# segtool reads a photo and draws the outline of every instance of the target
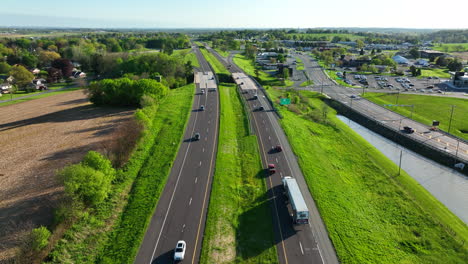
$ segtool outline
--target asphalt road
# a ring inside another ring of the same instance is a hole
[[[328,78],[316,61],[307,55],[298,55],[302,60],[308,74],[317,86],[314,90],[321,90],[330,97],[345,104],[377,121],[385,124],[397,131],[402,132],[403,126],[409,126],[415,129],[415,133],[407,135],[417,140],[436,148],[454,155],[464,160],[468,163],[468,143],[455,137],[439,131],[431,131],[429,126],[420,123],[398,114],[385,108],[360,97],[361,89],[353,89],[337,85]],[[356,98],[350,98],[353,94]]]
[[[266,177],[268,192],[271,202],[276,247],[280,263],[292,264],[301,263],[339,263],[336,254],[325,227],[310,193],[298,164],[285,135],[278,122],[277,117],[272,108],[265,97],[262,89],[258,90],[251,90],[243,95],[247,101],[251,112],[251,118],[253,126],[259,142],[262,162],[266,169],[268,163],[276,164],[277,172],[272,175]],[[293,225],[291,216],[288,210],[288,205],[281,180],[283,176],[293,176],[297,180],[305,200],[310,213],[310,225]],[[228,59],[221,56],[211,49],[207,49],[212,53],[233,73],[243,73],[243,71],[233,63],[231,55]],[[272,147],[279,144],[283,147],[283,152],[278,152],[272,151]],[[253,95],[258,92],[258,100],[254,100]],[[265,111],[257,111],[259,106],[263,106]]]
[[[200,254],[205,225],[206,215],[215,163],[218,135],[219,113],[219,99],[217,91],[206,91],[203,95],[199,87],[207,87],[207,84],[196,83],[196,93],[193,103],[192,112],[186,128],[184,138],[166,184],[148,228],[134,263],[142,264],[157,263],[173,263],[174,249],[178,240],[185,240],[187,244],[185,259],[180,263],[199,263]],[[211,71],[207,63],[197,48],[193,48],[201,65],[199,70],[206,73]],[[192,139],[195,133],[200,133],[200,140]],[[200,110],[201,105],[205,105],[205,111]]]

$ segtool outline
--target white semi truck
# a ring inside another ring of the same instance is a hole
[[[296,179],[289,176],[285,176],[282,180],[283,184],[286,194],[289,199],[292,211],[292,217],[295,224],[309,224],[309,211],[303,197],[298,185]]]

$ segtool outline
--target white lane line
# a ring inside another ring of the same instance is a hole
[[[268,136],[268,139],[271,140],[271,136]]]
[[[304,255],[304,253],[302,245],[300,241],[299,242],[299,243],[302,255]]]
[[[205,152],[205,148],[204,149],[203,147],[202,152]]]
[[[200,168],[202,164],[202,161],[200,161],[199,164]]]
[[[205,141],[207,141],[207,137],[205,137]]]
[[[210,120],[209,119],[208,124],[210,124]]]
[[[279,162],[277,157],[276,160],[277,164]]]
[[[195,183],[197,183],[197,178],[198,180],[197,176],[195,179]]]
[[[283,177],[282,171],[281,173],[280,171],[280,176]]]
[[[182,233],[183,233],[186,225],[184,224],[182,228]]]
[[[207,131],[208,133],[209,129],[208,127],[206,131]]]
[[[190,204],[191,206],[192,198],[191,196],[189,203],[189,206]]]

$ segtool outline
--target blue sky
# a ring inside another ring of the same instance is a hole
[[[449,0],[445,6],[441,0],[433,4],[427,0],[303,0],[232,0],[228,1],[202,0],[85,0],[72,1],[54,0],[0,0],[0,26],[35,26],[78,27],[127,27],[176,28],[299,28],[326,27],[392,27],[415,28],[468,28],[467,10],[465,0]]]

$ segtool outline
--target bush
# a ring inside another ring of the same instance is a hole
[[[38,251],[41,250],[47,246],[49,241],[48,242],[50,235],[51,237],[51,233],[46,227],[42,226],[41,227],[33,229],[31,233],[31,246],[34,251]]]
[[[82,161],[81,164],[92,168],[103,173],[108,176],[108,177],[113,178],[115,174],[115,170],[112,166],[111,162],[99,153],[94,151],[89,151],[85,156]]]
[[[59,173],[59,177],[63,180],[66,194],[74,200],[81,201],[87,206],[94,206],[100,203],[106,198],[111,187],[112,176],[107,175],[90,167],[80,164],[76,164],[64,168]]]
[[[149,79],[133,80],[126,78],[119,79],[105,79],[97,82],[93,82],[88,88],[88,90],[90,101],[97,105],[129,106],[134,106],[139,107],[141,104],[143,96],[151,97],[156,102],[168,93],[168,88],[162,84],[154,80]]]

